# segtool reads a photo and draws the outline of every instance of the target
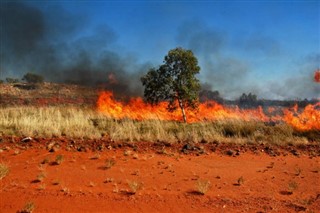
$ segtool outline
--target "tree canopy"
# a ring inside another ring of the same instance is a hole
[[[28,73],[24,75],[22,79],[23,80],[24,80],[28,83],[43,83],[44,79],[43,76],[36,74],[32,73]]]
[[[192,109],[196,109],[198,105],[200,83],[195,75],[200,72],[200,68],[198,65],[198,61],[191,50],[186,50],[179,47],[169,51],[164,60],[164,64],[160,65],[158,69],[154,68],[151,68],[146,75],[141,78],[142,83],[144,87],[144,94],[146,101],[154,105],[162,101],[168,101],[168,111],[173,111],[180,107],[183,119],[185,123],[187,120],[185,111],[187,108]]]

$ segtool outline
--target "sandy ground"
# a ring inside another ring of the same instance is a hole
[[[18,145],[11,142],[1,141],[0,162],[7,164],[10,170],[7,176],[0,180],[1,185],[0,196],[0,208],[2,213],[21,211],[28,201],[34,204],[34,212],[300,212],[320,212],[320,157],[302,153],[295,155],[290,153],[271,156],[262,151],[258,152],[245,151],[238,155],[230,156],[217,151],[198,155],[193,153],[186,154],[168,147],[160,152],[147,148],[137,150],[134,146],[115,148],[110,147],[101,151],[84,150],[80,152],[73,149],[57,148],[53,152],[49,152],[46,145],[41,142],[31,142],[29,146]],[[197,183],[204,183],[210,181],[210,186],[204,195],[200,194]],[[55,163],[58,155],[62,155],[64,160],[59,164]],[[135,190],[132,186],[135,182],[142,187]]]

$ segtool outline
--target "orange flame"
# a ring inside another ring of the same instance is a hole
[[[208,121],[212,121],[226,119],[234,119],[247,121],[252,120],[267,122],[274,121],[280,121],[285,122],[302,131],[314,129],[320,130],[320,111],[316,108],[320,106],[320,102],[314,105],[308,105],[300,114],[297,105],[292,109],[287,109],[283,110],[283,116],[275,115],[271,116],[267,116],[261,107],[254,109],[241,109],[237,107],[226,107],[213,101],[209,101],[205,103],[200,103],[198,110],[194,111],[187,110],[186,114],[189,123]],[[97,103],[98,110],[108,117],[119,119],[127,118],[137,120],[149,120],[156,119],[163,120],[182,121],[181,111],[177,110],[171,113],[166,110],[167,102],[162,102],[158,105],[154,106],[144,102],[141,98],[131,98],[127,104],[114,100],[112,92],[107,91],[100,93]],[[275,108],[271,108],[266,111],[275,112]]]
[[[320,111],[315,108],[320,107],[320,102],[316,103],[318,104],[311,105],[307,105],[304,110],[300,113],[298,113],[298,107],[296,104],[291,110],[285,109],[284,112],[284,121],[289,124],[293,126],[295,128],[303,131],[314,130],[320,130]]]
[[[314,81],[318,83],[320,83],[320,69],[319,69],[315,71],[314,77]]]

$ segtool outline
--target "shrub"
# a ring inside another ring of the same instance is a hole
[[[6,78],[6,82],[9,83],[18,83],[19,81],[19,79],[11,78]]]
[[[43,83],[44,79],[43,76],[37,74],[31,73],[27,73],[27,75],[26,73],[22,79],[23,80],[24,80],[28,83]]]

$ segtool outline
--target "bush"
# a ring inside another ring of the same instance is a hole
[[[0,79],[0,84],[4,83],[4,81]]]
[[[7,83],[18,83],[19,81],[19,79],[11,78],[6,78]]]
[[[37,74],[31,73],[27,73],[27,75],[26,73],[22,79],[23,80],[24,80],[28,83],[43,83],[44,79],[43,76]]]

